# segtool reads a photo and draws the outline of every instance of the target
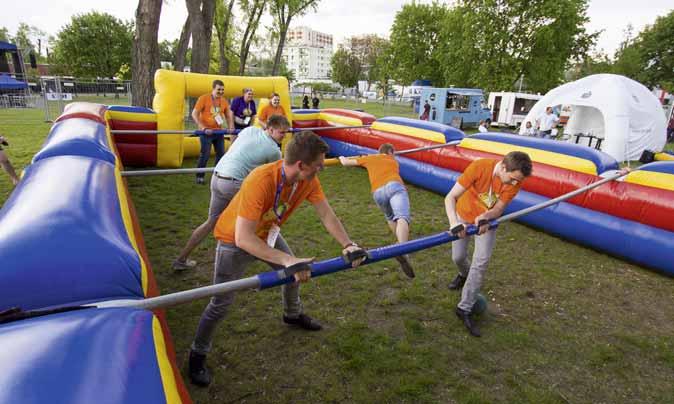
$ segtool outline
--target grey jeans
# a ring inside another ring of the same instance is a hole
[[[228,292],[212,298],[202,314],[191,349],[198,353],[206,354],[211,350],[212,337],[218,324],[225,316],[229,307],[234,301],[234,292]],[[233,245],[218,241],[216,252],[214,279],[213,283],[216,284],[231,281],[242,278],[246,267],[258,258]],[[284,308],[284,314],[288,317],[297,318],[302,312],[302,307],[299,295],[299,284],[294,283],[282,285],[282,300]],[[293,253],[281,235],[279,235],[274,248],[292,255]],[[278,269],[282,266],[267,263],[274,269]]]
[[[241,187],[242,181],[234,179],[223,179],[218,177],[214,174],[211,179],[210,187],[211,193],[209,208],[209,217],[214,219],[218,218],[228,205]]]
[[[468,258],[468,248],[469,238],[458,239],[452,242],[452,258],[454,262],[458,267],[461,275],[467,278],[462,290],[461,300],[458,305],[460,309],[470,312],[475,304],[477,292],[479,294],[495,242],[496,235],[495,230],[490,230],[479,236],[474,236],[475,242],[475,246],[472,261]]]

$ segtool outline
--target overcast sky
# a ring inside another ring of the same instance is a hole
[[[318,10],[294,21],[293,25],[306,25],[313,29],[333,35],[337,43],[349,36],[371,33],[387,36],[397,11],[411,0],[321,0]],[[4,2],[0,26],[6,26],[13,36],[20,21],[42,29],[51,34],[56,34],[62,26],[68,23],[73,15],[94,10],[109,13],[122,19],[133,19],[138,0],[107,0],[96,2],[89,0],[9,0]],[[592,32],[600,30],[604,30],[596,45],[611,56],[623,38],[623,31],[630,22],[638,33],[645,25],[653,23],[657,16],[664,16],[674,8],[672,0],[645,0],[637,1],[615,0],[591,0],[588,12],[590,20],[587,29]],[[162,10],[159,34],[160,40],[178,38],[187,14],[184,0],[165,0]],[[263,24],[272,24],[269,17]]]

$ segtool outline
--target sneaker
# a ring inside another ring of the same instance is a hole
[[[415,278],[415,274],[411,265],[409,261],[409,255],[405,254],[407,255],[396,256],[395,258],[399,263],[401,267],[402,270],[408,278]]]
[[[211,377],[210,373],[206,367],[206,354],[200,354],[194,351],[190,351],[188,364],[189,368],[189,376],[192,383],[198,386],[204,387],[208,386],[211,382]]]
[[[307,330],[313,331],[317,331],[322,329],[322,325],[308,316],[304,314],[300,314],[297,318],[291,318],[284,315],[283,318],[284,323],[291,325],[294,325],[300,328]]]
[[[173,263],[172,268],[177,271],[181,271],[195,268],[197,263],[195,260],[186,259],[185,261],[175,260]]]
[[[202,185],[206,184],[205,183],[204,177],[196,177],[196,184]]]
[[[466,281],[467,278],[460,274],[457,274],[455,278],[449,283],[448,288],[451,290],[457,290],[461,289],[464,285]]]
[[[464,325],[472,336],[476,337],[480,337],[481,335],[480,331],[471,315],[471,313],[463,310],[457,307],[455,313],[459,319],[463,322]]]

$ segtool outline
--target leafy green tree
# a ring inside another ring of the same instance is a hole
[[[368,82],[367,91],[369,91],[371,84],[377,80],[378,70],[377,64],[380,60],[380,56],[385,50],[388,51],[389,40],[372,34],[370,35],[358,36],[347,39],[347,44],[349,49],[359,60],[362,67],[362,78]]]
[[[59,72],[81,77],[113,77],[124,64],[131,65],[131,60],[133,36],[133,23],[129,21],[123,21],[109,14],[92,11],[90,13],[73,16],[70,23],[63,27],[57,35],[54,51],[55,62]]]
[[[221,1],[217,1],[214,18],[214,25],[218,42],[218,51],[219,61],[217,70],[219,74],[225,75],[229,74],[231,62],[235,58],[239,57],[232,52],[233,38],[233,8],[236,0],[225,0]]]
[[[648,27],[640,33],[637,40],[641,62],[641,73],[638,81],[650,87],[657,85],[672,91],[674,90],[674,10],[665,15],[657,18],[654,25]]]
[[[523,75],[530,91],[544,92],[564,81],[564,73],[574,60],[581,60],[589,51],[599,33],[587,33],[584,26],[588,20],[586,13],[588,0],[461,0],[447,15],[442,24],[440,57],[445,83],[460,86],[484,88],[488,90],[507,90],[513,88]]]
[[[10,37],[9,32],[7,28],[3,26],[3,27],[0,28],[0,41],[9,42],[10,42]]]
[[[638,43],[633,35],[633,28],[631,24],[629,24],[625,31],[625,36],[619,47],[615,53],[614,58],[615,62],[611,64],[607,72],[623,75],[637,80],[641,72],[641,63],[640,44]]]
[[[361,73],[361,66],[360,61],[357,56],[347,49],[343,48],[339,48],[333,55],[331,60],[332,76],[332,80],[340,84],[344,90],[345,88],[357,86]]]
[[[447,12],[447,8],[435,2],[431,4],[418,4],[414,3],[404,5],[396,15],[390,34],[392,61],[391,65],[395,67],[391,72],[394,79],[403,84],[407,85],[417,79],[431,79],[437,86],[442,80],[442,71],[440,64],[439,46],[441,40],[440,33]]]

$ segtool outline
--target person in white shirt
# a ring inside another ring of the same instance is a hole
[[[484,133],[488,132],[488,130],[486,126],[485,120],[480,120],[478,128],[478,130],[480,133]]]
[[[536,136],[536,131],[533,127],[531,121],[527,121],[525,125],[525,129],[523,133],[521,133],[525,136]]]
[[[552,129],[556,126],[559,121],[559,119],[556,114],[553,113],[552,107],[547,107],[545,113],[537,121],[537,126],[541,137],[547,138],[551,138]]]

